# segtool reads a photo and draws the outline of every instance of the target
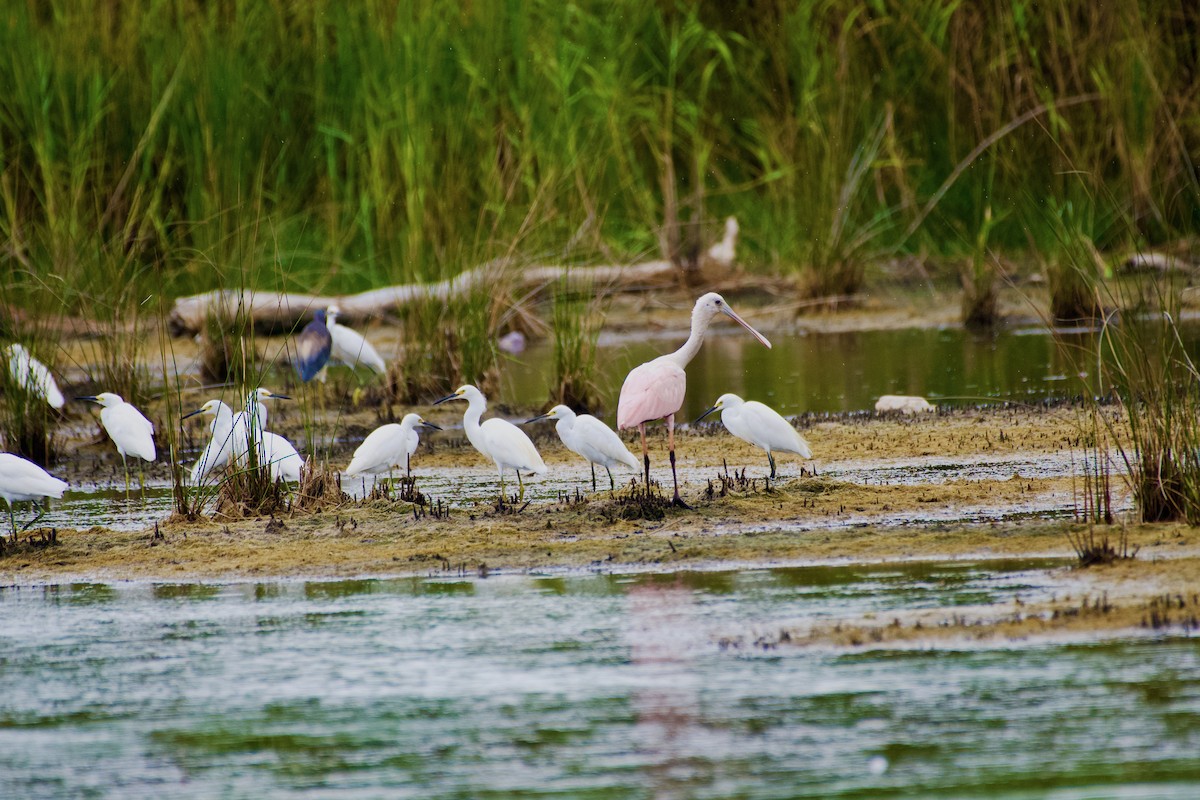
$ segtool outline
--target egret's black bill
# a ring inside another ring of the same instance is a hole
[[[458,399],[459,395],[455,394],[451,394],[438,400],[433,403],[433,405],[438,405],[451,400]]]
[[[536,417],[530,419],[520,424],[529,424],[546,419],[550,418],[549,414],[543,414]]]
[[[707,410],[694,420],[692,424],[697,424],[714,411],[717,410],[718,407],[714,405]]]
[[[191,412],[182,416],[181,419],[186,419],[203,413],[204,409],[201,408]]]
[[[435,424],[423,421],[422,420],[421,426],[428,429],[437,430],[442,430],[442,428]]]

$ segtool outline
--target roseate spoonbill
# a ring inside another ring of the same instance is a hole
[[[568,449],[585,458],[591,465],[593,491],[596,491],[596,480],[595,465],[599,464],[605,468],[610,479],[610,490],[616,489],[610,468],[623,464],[636,471],[639,465],[635,456],[631,453],[617,434],[600,420],[589,414],[578,415],[568,407],[560,404],[553,407],[546,413],[529,420],[525,424],[547,419],[556,419],[556,430],[561,440]]]
[[[776,467],[773,451],[796,454],[805,459],[812,459],[812,454],[808,443],[792,425],[773,409],[757,401],[745,401],[736,394],[727,393],[720,396],[714,405],[697,418],[696,422],[715,411],[720,410],[723,424],[731,434],[767,452],[771,470],[769,478],[776,478]]]
[[[24,346],[18,343],[13,343],[6,348],[9,358],[8,366],[10,375],[14,383],[44,400],[54,409],[62,409],[65,399],[48,368],[41,362],[34,358]]]
[[[228,405],[217,399],[208,400],[201,408],[182,416],[183,420],[199,414],[213,417],[210,428],[211,438],[194,465],[191,475],[191,483],[200,484],[213,472],[227,465],[232,458],[233,444],[234,414]]]
[[[682,406],[686,385],[685,367],[698,352],[708,328],[716,314],[723,313],[741,325],[766,347],[771,348],[770,342],[733,311],[719,294],[711,292],[700,297],[695,304],[692,314],[690,335],[684,344],[676,351],[635,367],[627,376],[620,392],[617,417],[619,431],[637,426],[641,436],[646,484],[649,488],[649,459],[645,428],[647,422],[665,418],[667,422],[670,459],[674,486],[673,504],[686,507],[679,494],[677,481],[674,439],[674,415]]]
[[[438,400],[434,405],[457,399],[466,399],[469,404],[464,416],[464,429],[470,442],[482,454],[494,461],[499,473],[501,497],[504,497],[504,470],[511,467],[517,474],[519,487],[519,499],[523,499],[524,491],[521,470],[543,475],[547,470],[544,461],[527,435],[512,423],[498,418],[489,419],[481,424],[480,419],[486,408],[486,399],[479,389],[472,385],[463,385],[452,394]]]
[[[439,426],[427,422],[416,413],[405,414],[400,424],[391,423],[381,426],[370,433],[356,450],[344,474],[351,477],[362,474],[377,475],[391,472],[394,466],[405,465],[407,474],[411,476],[411,457],[419,443],[417,428],[440,430]]]
[[[7,503],[10,516],[10,523],[14,537],[17,533],[13,503],[26,501],[31,502],[38,512],[36,516],[23,526],[22,530],[28,528],[45,514],[45,508],[38,502],[43,498],[60,498],[69,484],[51,475],[38,465],[19,456],[9,453],[0,453],[0,495]]]
[[[115,393],[104,392],[97,395],[80,397],[79,400],[94,402],[101,406],[101,424],[115,445],[122,459],[125,471],[126,489],[127,494],[129,489],[129,474],[127,455],[132,455],[150,463],[156,460],[156,450],[153,438],[154,431],[153,424],[134,406]]]
[[[293,358],[293,364],[302,381],[309,382],[323,370],[330,357],[332,346],[332,338],[326,324],[326,311],[322,309],[314,310],[314,319],[307,324],[295,338],[295,354]]]
[[[327,308],[325,325],[331,338],[331,346],[329,359],[353,368],[361,364],[381,375],[386,375],[387,370],[386,364],[375,348],[358,332],[336,321],[340,311],[338,306],[332,305]]]

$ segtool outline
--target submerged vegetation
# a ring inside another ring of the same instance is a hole
[[[388,283],[445,277],[508,251],[515,240],[530,257],[556,252],[585,229],[575,248],[616,263],[656,253],[693,275],[703,241],[732,213],[745,233],[740,261],[749,268],[795,273],[811,294],[842,295],[862,289],[868,260],[902,251],[971,260],[985,226],[987,247],[1000,251],[1048,250],[1047,263],[1061,263],[1051,214],[1022,214],[1092,198],[1071,229],[1102,251],[1159,244],[1198,228],[1196,42],[1200,10],[1188,0],[1095,5],[1059,0],[1035,5],[902,0],[769,2],[481,2],[464,5],[316,0],[220,3],[56,0],[12,5],[0,23],[0,164],[0,271],[26,305],[84,311],[111,286],[127,287],[131,297],[174,295],[231,285],[345,293]]]

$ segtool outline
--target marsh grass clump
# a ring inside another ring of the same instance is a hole
[[[988,238],[995,225],[999,222],[999,217],[993,217],[991,206],[986,206],[983,221],[978,229],[969,261],[961,270],[963,324],[968,328],[979,329],[991,329],[1000,322],[998,287],[998,267],[995,256],[988,249]]]
[[[667,497],[658,483],[652,481],[648,488],[641,482],[634,481],[623,490],[618,490],[612,500],[601,513],[612,519],[657,521],[665,518],[668,510],[672,505],[672,499]]]
[[[217,486],[214,514],[216,518],[239,519],[251,517],[272,516],[287,512],[285,485],[272,479],[269,466],[252,463],[246,467],[234,470],[226,475]]]
[[[1135,558],[1138,548],[1130,546],[1126,529],[1122,526],[1115,541],[1111,539],[1107,530],[1099,531],[1090,524],[1080,531],[1067,530],[1066,535],[1076,555],[1079,567],[1110,564],[1116,561]]]
[[[326,511],[340,508],[351,502],[351,498],[342,489],[339,474],[326,463],[318,462],[315,457],[309,457],[301,468],[300,474],[301,478],[291,502],[290,509],[293,513],[299,511],[311,513]]]

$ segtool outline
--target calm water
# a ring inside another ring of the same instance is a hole
[[[772,348],[767,350],[735,326],[716,326],[688,370],[688,389],[681,420],[689,422],[709,407],[721,393],[732,392],[768,403],[784,414],[870,410],[881,394],[915,394],[957,405],[1008,400],[1035,402],[1044,398],[1077,395],[1083,390],[1078,368],[1044,328],[1000,332],[994,336],[977,336],[960,329],[917,329],[805,335],[771,332]],[[638,340],[601,339],[597,380],[610,417],[615,413],[616,397],[624,377],[632,367],[677,348],[686,336]],[[504,357],[502,399],[511,404],[534,407],[543,403],[552,373],[551,344],[543,341],[516,358]],[[1060,333],[1058,339],[1072,347],[1083,346],[1093,338],[1091,333]]]
[[[753,641],[839,615],[976,604],[1017,595],[1032,601],[1056,590],[1046,562],[865,567],[818,567],[667,574],[367,580],[216,585],[78,585],[1,589],[0,797],[476,798],[520,796],[610,798],[954,797],[1200,797],[1200,639],[1143,637],[1108,643],[1040,644],[972,649],[850,651],[755,647]]]

